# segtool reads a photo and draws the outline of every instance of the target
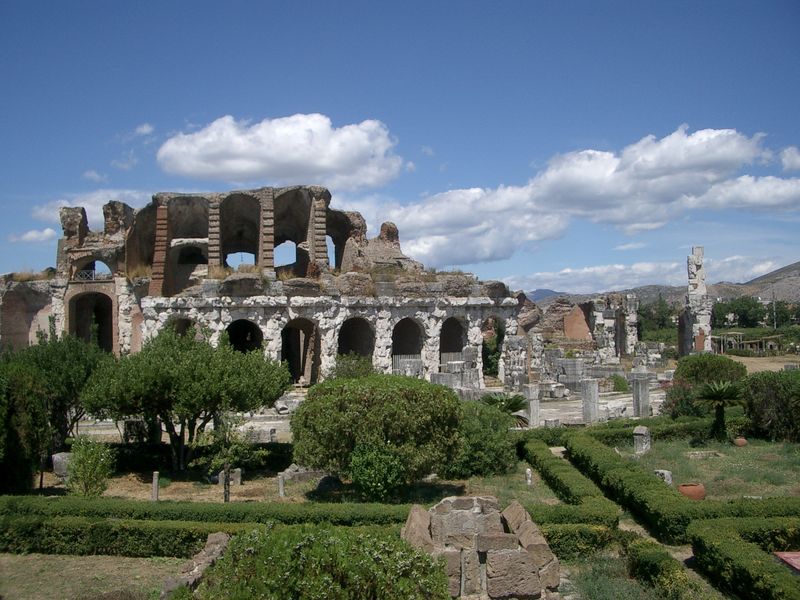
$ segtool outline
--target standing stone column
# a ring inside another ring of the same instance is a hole
[[[530,428],[538,428],[540,425],[540,411],[539,388],[539,384],[526,384],[522,386],[523,395],[528,401],[528,419]]]
[[[274,189],[268,188],[264,193],[260,199],[261,209],[261,219],[259,237],[260,260],[259,263],[263,274],[274,274]]]
[[[167,263],[170,244],[170,238],[168,212],[168,207],[162,200],[157,204],[156,211],[155,238],[153,260],[151,278],[149,286],[149,295],[158,297],[164,295],[165,281],[167,278]]]
[[[708,352],[712,351],[711,336],[711,320],[713,303],[708,295],[705,280],[705,271],[703,263],[705,249],[701,246],[692,247],[692,253],[687,259],[688,286],[685,301],[685,307],[680,319],[679,334],[679,348],[681,356],[697,352]]]
[[[650,417],[649,384],[649,374],[645,367],[640,371],[636,370],[632,373],[633,401],[634,417]]]
[[[584,423],[588,425],[597,421],[599,413],[599,379],[587,378],[580,381],[580,388],[582,400],[583,417]]]
[[[214,198],[209,201],[208,244],[208,263],[209,267],[215,266],[218,267],[222,265],[221,246],[220,217],[220,202],[218,198]]]

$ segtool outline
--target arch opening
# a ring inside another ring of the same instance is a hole
[[[481,329],[483,338],[482,347],[482,368],[484,376],[493,377],[498,377],[500,361],[505,333],[505,324],[504,320],[498,317],[492,316],[486,319],[482,324]]]
[[[182,196],[170,199],[168,206],[168,212],[169,230],[173,239],[182,238],[191,239],[208,238],[209,203],[206,198],[198,196]]]
[[[104,293],[91,292],[79,295],[70,300],[69,333],[88,342],[95,338],[100,348],[111,353],[114,349],[113,323],[114,324],[112,299]]]
[[[246,253],[254,256],[254,264],[258,264],[257,260],[259,249],[259,234],[261,215],[261,208],[259,200],[252,196],[244,194],[232,194],[223,200],[220,207],[220,241],[221,253],[223,257],[238,253]]]
[[[231,323],[226,329],[228,336],[229,342],[237,351],[244,352],[248,352],[261,349],[263,341],[263,334],[258,326],[254,323],[245,319],[239,319]]]
[[[304,386],[312,385],[318,381],[320,361],[320,336],[318,328],[312,321],[302,318],[297,318],[289,322],[283,329],[281,335],[281,360],[287,363],[293,383]]]
[[[374,332],[368,321],[360,317],[353,317],[345,321],[340,330],[338,338],[338,355],[355,354],[365,357],[372,357],[375,343],[375,337]]]
[[[466,343],[466,329],[463,323],[458,318],[450,317],[443,322],[440,337],[440,365],[445,366],[448,362],[464,360],[464,354],[463,350]]]
[[[73,280],[82,281],[107,280],[112,278],[112,269],[104,262],[98,259],[90,258],[76,263]]]

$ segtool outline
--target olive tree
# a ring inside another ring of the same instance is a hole
[[[88,413],[119,420],[128,417],[159,418],[169,437],[174,470],[184,470],[191,460],[196,437],[224,410],[240,412],[252,411],[274,404],[291,382],[287,369],[256,351],[245,353],[238,352],[224,339],[215,348],[192,333],[181,335],[168,328],[146,343],[140,352],[103,365],[91,377],[81,397]]]

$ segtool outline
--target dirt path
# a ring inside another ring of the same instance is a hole
[[[784,365],[789,364],[800,365],[800,356],[796,355],[781,355],[783,356],[765,357],[749,357],[729,356],[729,358],[746,366],[748,374],[765,371],[780,371],[784,369]]]

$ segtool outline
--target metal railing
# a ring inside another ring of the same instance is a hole
[[[110,272],[98,272],[94,270],[79,270],[78,272],[77,270],[73,279],[79,281],[85,281],[105,280],[113,278]]]

